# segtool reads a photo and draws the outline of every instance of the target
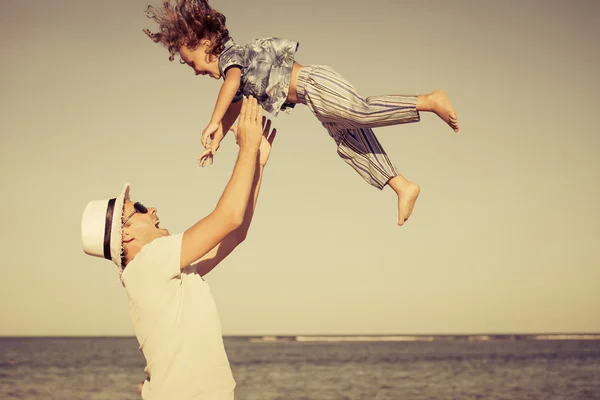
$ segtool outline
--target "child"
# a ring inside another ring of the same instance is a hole
[[[303,66],[294,61],[298,43],[290,40],[275,38],[257,39],[245,46],[237,45],[230,36],[225,24],[225,16],[210,7],[206,0],[164,0],[161,8],[147,7],[147,16],[160,24],[158,33],[143,30],[154,42],[163,44],[169,50],[171,62],[176,54],[199,75],[207,75],[215,79],[224,78],[210,122],[202,134],[202,142],[206,149],[199,157],[201,166],[212,160],[224,136],[239,114],[241,96],[254,96],[263,109],[275,116],[282,110],[289,112],[297,103],[306,104],[336,142],[338,154],[370,184],[380,189],[388,184],[398,195],[398,225],[402,225],[410,216],[420,191],[420,187],[399,174],[376,138],[371,128],[420,121],[419,111],[434,112],[455,131],[459,130],[455,111],[445,93],[441,90],[425,95],[388,95],[363,98],[352,85],[330,67],[321,65]]]

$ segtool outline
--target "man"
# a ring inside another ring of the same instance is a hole
[[[142,389],[142,399],[176,399],[233,400],[235,383],[224,347],[218,313],[208,286],[202,277],[209,272],[245,239],[254,211],[265,165],[268,161],[275,130],[269,136],[270,120],[262,127],[262,110],[252,97],[243,101],[238,126],[234,131],[240,149],[233,173],[214,211],[181,234],[169,235],[168,230],[160,228],[156,209],[146,207],[129,199],[129,184],[117,198],[90,202],[85,209],[82,220],[82,233],[83,249],[87,254],[111,259],[120,269],[122,282],[128,295],[130,312],[136,336],[147,363],[145,370],[147,377]]]

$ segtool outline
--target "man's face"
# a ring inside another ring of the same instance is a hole
[[[168,230],[159,227],[160,221],[158,217],[156,208],[147,207],[148,213],[142,213],[136,210],[134,203],[130,200],[125,201],[123,214],[124,218],[129,217],[122,229],[125,231],[135,239],[140,241],[145,244],[158,237],[170,235],[169,234]]]
[[[221,75],[219,70],[217,58],[206,53],[209,42],[205,41],[202,41],[198,48],[193,50],[184,45],[179,48],[179,53],[182,61],[194,70],[195,75],[207,75],[215,79],[220,79]]]

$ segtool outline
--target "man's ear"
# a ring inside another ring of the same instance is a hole
[[[122,234],[122,242],[124,243],[128,243],[134,240],[135,238],[133,234],[128,228],[124,228]]]

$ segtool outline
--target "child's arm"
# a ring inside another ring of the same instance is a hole
[[[241,76],[241,69],[237,67],[231,67],[226,70],[225,81],[220,90],[210,122],[203,132],[201,140],[204,147],[208,149],[208,140],[219,128],[223,118],[230,106],[239,88]],[[226,133],[226,128],[222,130]]]
[[[241,100],[230,104],[221,122],[222,137],[220,139],[222,140],[227,133],[233,125],[240,113],[241,109],[242,102]],[[212,149],[212,142],[211,147]]]
[[[200,166],[205,167],[207,160],[212,166],[214,155],[220,146],[220,143],[240,114],[241,107],[243,102],[241,100],[230,104],[217,130],[213,136],[209,148],[202,153],[199,158]]]

